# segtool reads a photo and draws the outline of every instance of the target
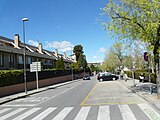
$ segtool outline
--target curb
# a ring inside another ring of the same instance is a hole
[[[120,82],[119,83],[121,84],[132,91],[134,93],[146,101],[158,110],[160,111],[160,108],[158,107],[157,106],[154,102],[154,101],[151,100],[146,98],[142,95],[136,92],[130,87],[129,87],[124,84]]]
[[[30,95],[31,95],[45,91],[46,91],[52,88],[55,88],[70,84],[76,82],[80,81],[82,79],[79,79],[75,80],[66,82],[53,85],[44,87],[45,88],[40,88],[37,92],[35,89],[31,91],[27,91],[30,92],[31,92],[31,93],[26,94],[17,96],[12,98],[9,98],[1,102],[0,101],[0,105],[4,104],[17,99],[24,98]],[[35,92],[32,92],[33,91]]]

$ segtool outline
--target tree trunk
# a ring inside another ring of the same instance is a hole
[[[155,44],[153,54],[154,52],[154,57],[155,67],[156,73],[155,71],[156,75],[157,89],[157,98],[160,98],[160,63],[158,62],[160,62],[159,58],[160,60],[159,55],[159,50],[158,52],[160,45],[160,24],[157,31],[157,38]]]

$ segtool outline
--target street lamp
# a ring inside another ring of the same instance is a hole
[[[74,79],[74,75],[73,70],[73,66],[71,66],[72,78],[72,82]],[[73,48],[71,48],[71,60],[72,62],[72,58],[73,52],[72,54]]]
[[[27,93],[27,87],[26,74],[26,57],[25,53],[26,55],[25,42],[25,23],[24,25],[25,21],[28,21],[28,18],[24,18],[22,19],[23,23],[23,35],[24,49],[23,53],[24,59],[24,76],[25,90],[26,95]]]

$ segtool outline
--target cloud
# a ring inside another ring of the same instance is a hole
[[[93,56],[94,59],[98,58],[96,57],[98,56]]]
[[[28,43],[33,46],[36,46],[37,47],[39,43],[38,42],[33,40],[29,40]]]
[[[72,50],[74,45],[67,41],[54,41],[50,42],[46,41],[45,49],[53,49],[51,48],[56,49],[57,49],[62,52],[72,51],[70,50]]]
[[[101,47],[99,50],[99,52],[103,53],[107,51],[105,48]]]

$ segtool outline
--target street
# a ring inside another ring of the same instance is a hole
[[[98,82],[96,79],[96,75],[89,80],[80,80],[76,82],[55,88],[50,87],[50,89],[42,92],[9,102],[0,106],[0,120],[43,120],[41,119],[48,120],[160,120],[160,115],[158,111],[147,103],[147,102],[136,94],[131,92],[131,91],[123,85],[117,81],[110,81]]]

